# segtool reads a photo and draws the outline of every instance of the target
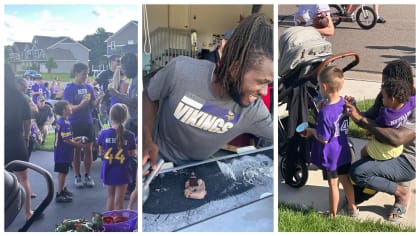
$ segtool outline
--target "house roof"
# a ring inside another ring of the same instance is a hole
[[[13,50],[16,52],[24,52],[25,47],[28,46],[30,48],[32,47],[32,43],[26,42],[14,42],[13,45]]]
[[[138,21],[135,21],[133,20],[129,22],[125,25],[119,30],[115,33],[106,39],[104,42],[107,42],[111,40],[121,32],[125,30],[126,28],[130,27],[134,27],[138,28]]]
[[[38,49],[45,49],[54,44],[66,38],[67,37],[58,37],[40,36],[34,36],[32,42]]]
[[[60,44],[77,44],[89,51],[92,50],[88,48],[84,45],[76,41],[69,37],[66,37],[57,42],[49,46],[47,49],[51,49]]]
[[[46,54],[47,58],[51,57],[55,59],[56,61],[65,60],[76,60],[75,56],[74,55],[70,50],[59,48],[55,48],[51,49],[47,49],[46,51]]]

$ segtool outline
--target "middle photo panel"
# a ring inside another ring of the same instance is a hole
[[[142,44],[143,95],[142,99],[143,125],[142,145],[143,161],[143,232],[165,231],[242,231],[272,232],[274,228],[273,219],[273,91],[274,68],[273,59],[273,5],[143,5],[143,34]]]

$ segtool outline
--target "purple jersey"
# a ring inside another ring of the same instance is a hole
[[[40,85],[37,83],[36,83],[31,86],[31,90],[34,92],[42,92],[42,95],[46,97],[47,91],[47,90],[43,84],[41,85]],[[40,94],[36,94],[32,96],[32,100],[36,105],[37,103],[37,99],[39,95]]]
[[[404,106],[397,110],[392,108],[386,107],[382,107],[376,119],[376,122],[378,126],[383,127],[399,128],[401,125],[405,124],[408,118],[411,114],[416,105],[416,100],[415,96],[411,96],[408,101],[404,104]]]
[[[61,118],[56,121],[55,133],[54,154],[54,159],[55,163],[70,163],[73,161],[74,153],[74,148],[73,146],[69,144],[64,142],[64,140],[69,140],[73,138],[71,125],[69,121],[61,117]]]
[[[117,134],[116,130],[114,128],[110,128],[105,130],[102,130],[97,140],[97,144],[102,147],[104,152],[103,157],[101,176],[102,181],[106,185],[118,185],[131,183],[133,176],[130,162],[129,158],[130,158],[128,151],[136,149],[135,139],[133,133],[127,130],[124,131],[124,149],[118,149],[116,140]]]
[[[64,100],[66,100],[73,105],[77,105],[81,103],[82,99],[89,93],[91,97],[91,103],[88,105],[78,110],[73,112],[73,113],[69,118],[71,124],[93,124],[92,113],[92,105],[94,100],[96,99],[93,87],[85,83],[81,84],[69,83],[66,87],[64,91]]]
[[[320,139],[329,141],[326,145],[316,140],[313,140],[311,154],[311,162],[319,167],[328,171],[335,171],[340,166],[351,162],[350,150],[349,149],[347,137],[349,122],[349,118],[343,114],[345,104],[344,99],[340,96],[340,101],[334,104],[324,106],[320,111],[317,118],[317,127],[316,129],[317,135]]]

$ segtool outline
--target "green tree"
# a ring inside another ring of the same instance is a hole
[[[48,59],[45,64],[46,68],[48,69],[48,73],[51,73],[51,70],[57,68],[58,66],[56,62],[53,57],[48,57]]]
[[[109,32],[106,32],[104,28],[100,27],[101,28],[98,28],[94,34],[85,36],[83,40],[79,42],[91,50],[89,54],[89,67],[90,69],[92,65],[99,66],[97,65],[107,64],[107,59],[105,56],[107,53],[107,44],[106,46],[105,40],[113,34]]]

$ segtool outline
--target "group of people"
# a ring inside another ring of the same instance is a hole
[[[269,85],[274,80],[273,63],[273,26],[263,14],[253,14],[246,18],[231,32],[215,63],[181,56],[174,59],[152,77],[142,94],[142,165],[151,162],[151,169],[155,169],[159,159],[181,165],[206,159],[224,145],[239,135],[247,133],[269,141],[273,140],[273,118],[261,98],[267,94]],[[352,181],[357,185],[395,195],[395,204],[389,218],[397,221],[405,213],[410,194],[406,183],[415,178],[415,107],[413,74],[407,62],[400,60],[389,63],[383,71],[382,87],[373,107],[364,113],[360,112],[351,97],[340,97],[339,93],[344,84],[344,74],[338,67],[326,67],[318,78],[320,92],[325,102],[318,115],[316,129],[308,128],[306,137],[314,137],[310,160],[323,170],[330,187],[330,209],[329,216],[334,217],[338,210],[338,182],[343,183],[349,215],[356,216],[358,212]],[[95,185],[91,176],[92,146],[97,143],[102,160],[101,179],[107,187],[108,196],[105,210],[122,209],[128,185],[136,179],[131,160],[135,159],[137,149],[138,103],[137,55],[127,54],[121,58],[117,56],[110,57],[110,71],[100,75],[96,81],[104,92],[97,96],[92,86],[86,83],[89,68],[83,63],[74,64],[72,75],[74,81],[65,87],[63,100],[54,105],[54,112],[60,116],[56,125],[56,138],[54,152],[54,171],[58,173],[57,202],[71,202],[73,195],[66,187],[66,177],[72,164],[75,175],[75,185],[91,187]],[[10,67],[6,66],[6,100],[5,105],[6,163],[16,159],[29,161],[25,147],[29,136],[30,103],[18,93]],[[383,148],[369,143],[360,160],[352,164],[347,139],[349,117],[358,125],[368,130],[381,145],[387,144],[390,152],[384,153]],[[106,104],[111,127],[102,131],[96,140],[92,122],[92,109],[101,103]],[[26,169],[15,171],[26,192],[31,193]],[[324,26],[321,34],[330,35],[334,33],[331,20],[327,13],[328,22]],[[27,220],[33,215],[27,193],[25,210]],[[132,208],[137,198],[137,180],[128,208]],[[84,154],[84,180],[80,171],[82,150]],[[120,81],[120,75],[132,79],[128,86]],[[12,114],[11,110],[17,105],[22,108]],[[403,93],[396,88],[405,88]]]
[[[111,97],[118,98],[109,109],[110,128],[102,130],[97,138],[94,132],[92,112],[103,99],[105,93],[101,93],[97,96],[93,87],[86,82],[88,71],[88,65],[81,63],[75,63],[70,76],[75,79],[65,87],[63,98],[54,105],[54,113],[59,116],[55,126],[54,155],[54,170],[57,174],[57,192],[55,198],[56,203],[71,202],[74,196],[66,185],[66,179],[71,166],[75,174],[75,187],[94,187],[95,183],[91,175],[92,159],[92,148],[95,142],[99,147],[99,154],[102,158],[102,166],[101,179],[107,187],[108,196],[105,208],[108,211],[124,208],[124,200],[127,190],[127,186],[133,182],[137,168],[131,167],[137,165],[135,160],[137,153],[137,58],[135,54],[127,53],[121,59],[121,65],[119,70],[131,79],[129,92],[126,92],[110,85],[107,89]],[[30,153],[28,148],[30,141],[31,116],[40,116],[40,120],[46,120],[51,123],[52,111],[44,110],[46,97],[42,93],[35,93],[31,94],[36,97],[36,106],[31,97],[27,96],[27,82],[23,79],[16,79],[9,65],[5,64],[5,105],[6,113],[5,117],[6,137],[10,136],[5,143],[5,164],[15,160],[29,161]],[[26,193],[25,206],[25,219],[31,218],[33,214],[31,203],[31,190],[27,168],[17,168],[15,172],[20,184],[24,187]],[[130,200],[127,208],[133,209],[137,201],[137,187],[133,186],[133,190],[130,194]],[[84,155],[84,177],[82,181],[81,164],[81,151]],[[41,121],[39,126],[44,127]]]
[[[330,209],[327,215],[332,218],[337,215],[339,199],[338,182],[343,185],[347,204],[346,211],[350,216],[358,216],[359,210],[356,205],[367,199],[363,192],[366,188],[374,192],[385,192],[395,196],[395,203],[388,217],[392,221],[398,221],[404,216],[410,198],[409,181],[415,179],[415,88],[412,69],[409,63],[403,60],[391,61],[383,70],[381,90],[377,97],[373,106],[367,112],[360,112],[357,107],[354,98],[350,96],[340,97],[339,93],[344,84],[344,75],[340,68],[331,66],[324,69],[317,78],[320,93],[322,100],[315,128],[306,128],[307,132],[301,135],[305,137],[313,137],[311,153],[311,162],[323,170],[324,179],[328,180],[329,187],[329,201]],[[322,36],[330,36],[334,34],[334,28],[332,24],[328,5],[299,5],[295,18],[296,25],[313,26]],[[349,117],[359,126],[365,129],[375,137],[361,150],[360,159],[352,164],[347,139]],[[385,23],[384,17],[379,17],[378,5],[374,5],[378,16],[378,23]],[[350,14],[356,6],[346,6],[347,13]],[[319,19],[324,16],[325,22]]]

